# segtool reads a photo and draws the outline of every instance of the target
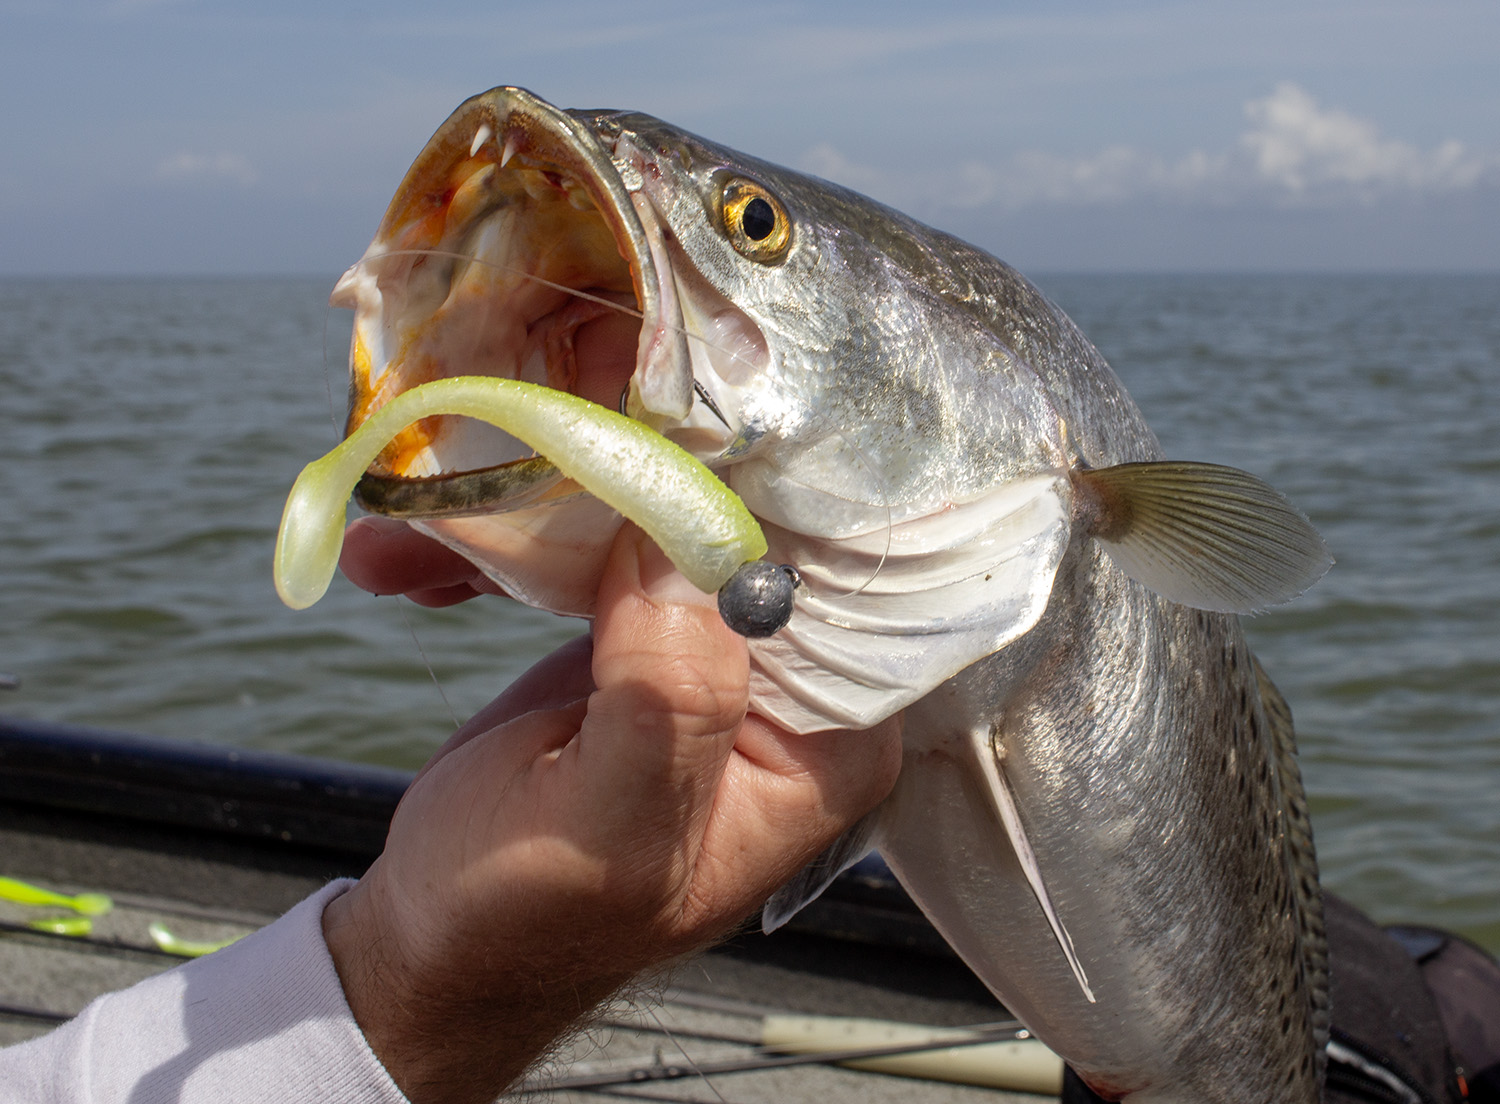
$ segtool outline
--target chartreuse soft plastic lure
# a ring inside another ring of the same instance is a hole
[[[34,930],[51,934],[81,937],[92,933],[92,917],[104,915],[113,909],[113,900],[103,893],[62,894],[11,877],[0,877],[0,900],[27,906],[70,909],[76,914],[27,920],[25,925]]]
[[[148,925],[148,933],[157,947],[167,953],[190,958],[204,956],[236,942],[240,936],[218,941],[198,941],[179,939],[161,922],[153,922]]]
[[[114,908],[112,898],[102,893],[62,894],[9,877],[0,877],[0,899],[23,905],[66,908],[84,916],[103,916]]]
[[[494,424],[542,454],[566,476],[640,526],[690,582],[708,594],[720,590],[744,565],[765,555],[767,547],[762,530],[741,499],[691,454],[641,423],[572,394],[525,382],[487,377],[456,377],[427,382],[390,400],[328,454],[306,466],[292,488],[283,515],[275,552],[275,584],[283,602],[296,609],[308,607],[324,594],[336,568],[342,542],[346,499],[369,465],[395,435],[416,420],[435,415],[466,415]]]
[[[70,916],[48,917],[27,921],[26,926],[33,930],[50,934],[77,937],[84,937],[93,933],[92,920],[86,916],[72,915]]]

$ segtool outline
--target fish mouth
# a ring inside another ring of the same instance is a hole
[[[505,87],[477,95],[460,106],[430,139],[397,190],[368,251],[336,284],[330,304],[355,309],[347,436],[393,397],[430,380],[461,375],[484,375],[543,384],[630,414],[659,430],[693,408],[693,373],[662,232],[645,197],[626,188],[605,123],[562,111],[521,89]],[[468,418],[437,415],[412,424],[391,440],[356,487],[355,498],[366,510],[394,517],[431,518],[483,514],[557,501],[583,492],[551,464],[505,432]]]

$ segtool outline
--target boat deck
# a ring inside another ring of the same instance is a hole
[[[117,905],[86,937],[47,934],[27,928],[27,921],[60,911],[0,903],[0,1045],[34,1037],[74,1014],[99,993],[120,988],[182,961],[153,944],[147,925],[162,923],[179,939],[220,942],[268,922],[333,876],[357,876],[378,851],[390,815],[409,776],[397,772],[0,720],[0,873],[63,892],[106,892]],[[1015,1034],[1003,1010],[885,877],[857,874],[844,879],[792,925],[770,937],[750,932],[687,963],[607,1011],[589,1030],[560,1049],[516,1096],[563,1100],[626,1097],[650,1100],[879,1104],[1029,1104],[1048,1097],[852,1069],[762,1046],[763,1033],[791,1014],[872,1019],[945,1027],[994,1026],[959,1042],[961,1047]],[[895,1038],[873,1044],[884,1051],[911,1044]],[[866,1050],[872,1043],[860,1038],[845,1049]]]

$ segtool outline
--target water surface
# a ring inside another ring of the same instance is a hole
[[[579,625],[494,599],[436,612],[366,595],[340,580],[314,609],[292,613],[274,598],[269,555],[284,495],[300,466],[336,441],[349,318],[326,308],[329,280],[0,280],[0,670],[23,680],[0,707],[25,716],[414,767],[465,717]],[[1260,473],[1287,493],[1321,528],[1339,563],[1299,602],[1249,622],[1251,640],[1296,712],[1325,881],[1385,921],[1440,922],[1500,947],[1500,277],[1042,277],[1038,280],[1111,359],[1172,456],[1233,464]]]

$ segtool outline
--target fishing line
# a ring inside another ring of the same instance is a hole
[[[770,376],[773,386],[796,398],[816,431],[837,436],[876,485],[879,501],[876,505],[885,513],[885,543],[873,569],[860,584],[847,590],[817,595],[823,601],[838,602],[855,598],[875,582],[889,558],[893,542],[894,515],[887,482],[865,451],[843,429],[815,410],[804,392],[776,366]],[[594,303],[643,322],[644,312],[608,298],[547,279],[519,267],[453,250],[429,249],[396,249],[371,257],[361,258],[353,267],[374,267],[385,258],[406,257],[433,257],[474,264],[524,279],[575,298]],[[683,327],[661,322],[663,328],[720,354],[754,374],[764,374],[764,369],[736,351]],[[695,390],[713,413],[722,421],[724,415],[702,393],[701,385],[695,379]]]
[[[406,606],[408,600],[402,595],[395,595],[397,608],[434,686],[447,711],[455,729],[459,727],[461,723],[451,702],[420,639]],[[329,342],[330,319],[333,311],[340,308],[329,307],[324,310],[322,333],[324,379],[328,402],[330,421],[336,439],[342,436],[343,421],[335,404],[331,379],[332,362],[330,357]]]
[[[694,1070],[703,1083],[721,1104],[728,1104],[727,1100],[720,1092],[707,1075],[698,1066],[692,1057],[683,1046],[674,1033],[670,1031],[659,1017],[655,1008],[648,1004],[644,1009],[650,1017],[656,1024],[658,1029],[678,1051]]]
[[[461,723],[437,676],[434,668],[422,644],[406,609],[406,604],[409,600],[403,595],[395,595],[397,606],[431,679],[448,711],[455,730],[460,727]]]
[[[323,314],[322,339],[323,374],[330,418],[335,440],[341,439],[344,420],[335,404],[331,379],[331,364],[329,352],[329,337],[330,319],[334,308],[326,305]],[[345,360],[339,367],[347,374],[347,353]]]

